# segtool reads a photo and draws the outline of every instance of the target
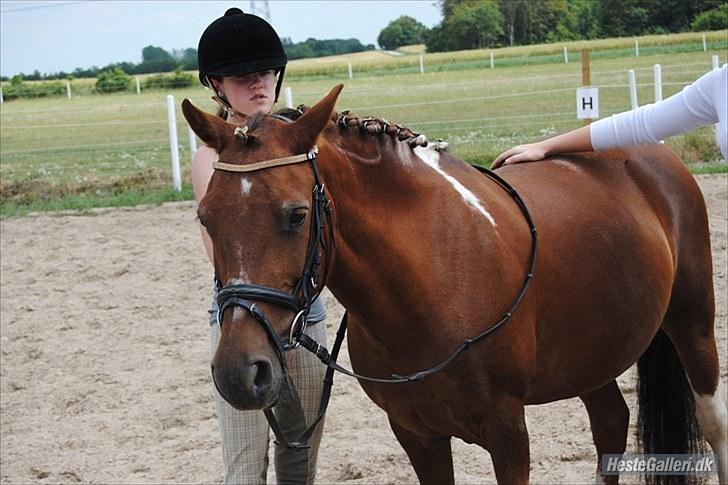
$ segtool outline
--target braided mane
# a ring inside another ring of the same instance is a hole
[[[409,128],[396,123],[393,124],[382,118],[372,117],[360,117],[347,110],[340,113],[334,112],[331,119],[340,129],[357,129],[362,133],[366,133],[375,136],[389,136],[394,138],[398,141],[406,142],[413,149],[418,146],[427,146],[429,142],[424,134],[420,134],[415,132]],[[296,109],[286,108],[277,111],[275,115],[284,117],[294,121],[311,108],[304,105],[299,105]],[[443,145],[441,142],[437,145]]]

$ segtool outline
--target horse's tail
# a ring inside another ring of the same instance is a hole
[[[695,402],[693,394],[674,346],[664,331],[660,330],[638,362],[638,393],[639,403],[638,426],[638,439],[645,454],[667,453],[674,454],[691,454],[703,451],[703,443],[695,414]],[[684,475],[658,475],[646,474],[645,479],[647,484],[671,484],[687,483],[689,477]]]

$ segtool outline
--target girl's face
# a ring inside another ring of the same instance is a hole
[[[225,97],[234,109],[246,115],[250,115],[260,112],[267,113],[271,111],[275,101],[275,95],[276,77],[273,69],[259,72],[235,76],[223,77],[222,81],[212,80],[217,91]]]

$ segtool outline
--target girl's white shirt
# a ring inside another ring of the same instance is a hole
[[[678,93],[662,101],[596,121],[590,125],[590,137],[594,151],[633,145],[659,143],[662,139],[713,123],[718,123],[717,132],[717,140],[722,156],[728,158],[728,65],[724,64],[721,68],[713,70],[704,75]]]

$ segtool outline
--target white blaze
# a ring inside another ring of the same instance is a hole
[[[242,177],[244,178],[241,178],[241,191],[244,196],[249,194],[251,190],[253,184],[246,177]]]
[[[239,265],[239,271],[238,278],[233,280],[233,284],[246,284],[250,282],[249,276],[243,264],[243,250],[242,246],[238,246],[235,251],[235,256]]]
[[[497,225],[493,217],[485,208],[477,197],[468,189],[464,186],[456,179],[444,171],[439,165],[439,152],[429,147],[417,147],[412,151],[424,162],[449,182],[452,186],[461,196],[467,205],[471,206],[480,213],[495,227]]]

